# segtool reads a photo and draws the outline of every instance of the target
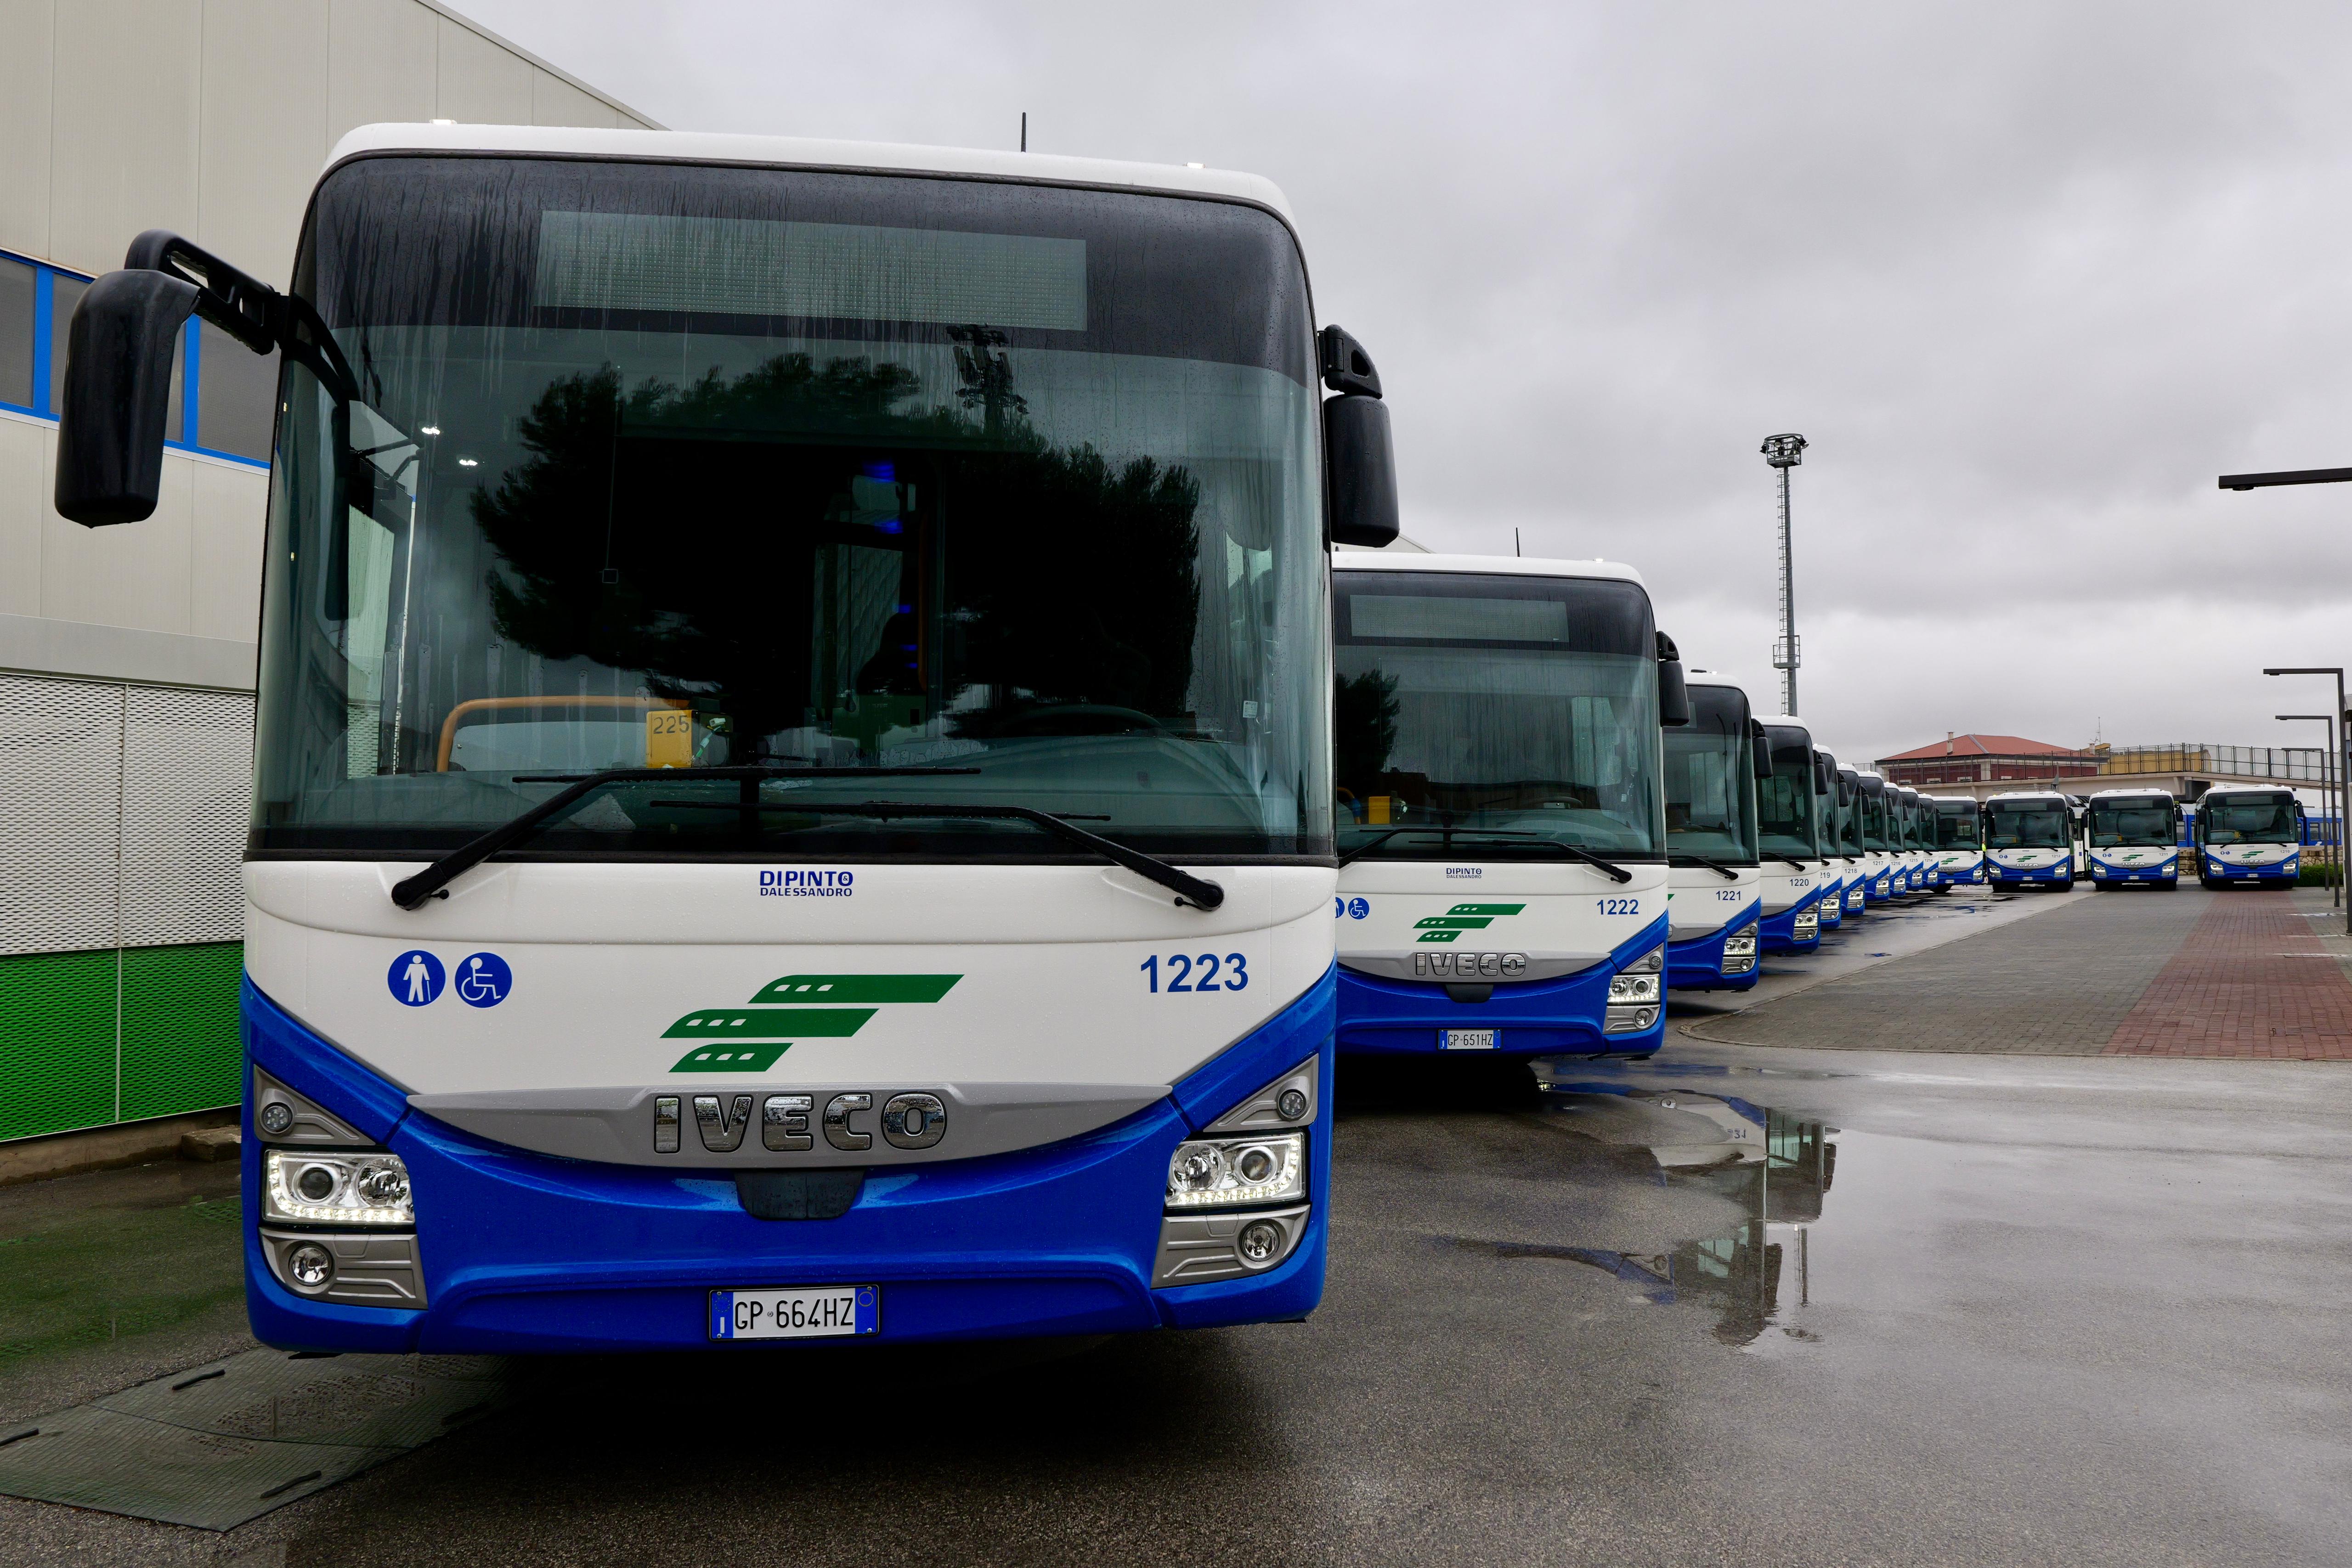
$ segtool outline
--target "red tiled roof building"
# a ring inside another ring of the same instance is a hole
[[[2001,780],[2027,781],[2097,775],[2098,760],[2091,752],[2013,736],[1966,734],[1878,759],[1874,767],[1890,781],[1916,787],[1934,784],[1967,784]]]

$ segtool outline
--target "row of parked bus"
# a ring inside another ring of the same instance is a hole
[[[1984,875],[1995,886],[2052,885],[2064,890],[2085,879],[2103,891],[2142,883],[2174,889],[2187,866],[2206,888],[2291,885],[2300,879],[2302,850],[2313,838],[2305,807],[2292,789],[2274,786],[2219,785],[2189,802],[2161,790],[2119,788],[2078,797],[2049,789],[1996,793],[1983,804],[1980,827]],[[1953,806],[1977,815],[1971,802],[1951,802]]]
[[[1320,1301],[1328,1232],[1333,1088],[1341,1053],[1647,1056],[1663,1044],[1667,985],[1753,985],[1762,954],[1816,946],[1822,928],[1980,873],[1948,808],[1829,756],[1796,717],[1759,714],[1737,683],[1687,674],[1630,567],[1398,552],[1395,470],[1379,373],[1352,337],[1314,321],[1304,258],[1280,192],[1253,175],[1003,153],[612,131],[399,124],[346,136],[314,190],[286,292],[172,234],[150,230],[78,303],[67,344],[55,504],[86,527],[135,526],[156,509],[174,360],[193,313],[275,365],[279,396],[261,589],[254,804],[246,858],[244,1234],[250,1321],[263,1342],[317,1352],[568,1353],[834,1336],[925,1340],[1295,1321]]]

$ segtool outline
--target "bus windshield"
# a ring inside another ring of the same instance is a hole
[[[2088,805],[2086,829],[2090,844],[2095,847],[2138,846],[2170,846],[2176,841],[2171,802],[2165,800],[2094,800]]]
[[[1478,854],[1508,857],[1512,838],[1526,838],[1533,853],[1547,838],[1619,859],[1658,859],[1664,850],[1657,758],[1660,751],[1655,635],[1648,597],[1637,584],[1621,580],[1357,569],[1335,572],[1335,776],[1342,812],[1339,847],[1391,858],[1461,858],[1442,836],[1391,829],[1479,829]]]
[[[1980,847],[1980,827],[1979,809],[1972,800],[1952,807],[1940,805],[1936,809],[1937,847],[1947,849],[1973,849]]]
[[[1664,786],[1669,852],[1704,857],[1719,863],[1753,864],[1759,860],[1756,792],[1752,785],[1754,747],[1748,732],[1749,708],[1743,693],[1723,686],[1692,685],[1689,690],[1692,716],[1689,725],[1664,729]]]
[[[1843,853],[1850,858],[1864,853],[1862,803],[1864,793],[1857,779],[1850,773],[1840,773],[1840,786],[1846,799],[1839,808],[1840,841]]]
[[[2300,833],[2294,797],[2283,795],[2206,797],[2200,806],[2204,841],[2210,844],[2298,842]]]
[[[1331,852],[1318,408],[1305,274],[1289,232],[1263,210],[1219,202],[941,178],[580,160],[392,156],[347,162],[318,190],[295,275],[359,378],[347,391],[288,366],[271,499],[259,699],[255,852],[436,855],[518,814],[592,769],[665,768],[676,778],[597,789],[527,846],[536,855],[667,859],[788,852],[867,859],[1065,859],[1055,840],[1004,820],[828,815],[831,804],[1008,804],[1056,813],[1142,851],[1220,857],[1327,857]],[[695,776],[718,764],[774,770],[766,780]]]
[[[1986,847],[1995,849],[2036,848],[2070,848],[2072,843],[2070,812],[2063,800],[2018,802],[1994,800],[1988,807]]]
[[[1869,852],[1885,852],[1892,848],[1889,800],[1885,791],[1874,792],[1865,787],[1861,791],[1858,800],[1862,847]]]
[[[1766,735],[1771,751],[1772,773],[1758,782],[1759,841],[1760,852],[1801,859],[1823,855],[1831,830],[1824,819],[1833,808],[1833,797],[1816,796],[1814,759],[1806,730],[1785,726],[1767,726]]]

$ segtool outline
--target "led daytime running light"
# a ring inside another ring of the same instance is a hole
[[[415,1221],[405,1164],[391,1154],[318,1154],[272,1149],[265,1154],[265,1199],[267,1218],[301,1222],[371,1226],[410,1226]],[[298,1187],[306,1175],[315,1171],[327,1173],[333,1184],[324,1197],[304,1197]],[[389,1189],[401,1194],[395,1202],[382,1202],[380,1195]]]
[[[1165,1205],[1171,1209],[1234,1207],[1293,1200],[1304,1194],[1306,1138],[1302,1133],[1251,1138],[1188,1140],[1171,1155]]]

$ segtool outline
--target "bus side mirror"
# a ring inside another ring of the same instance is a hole
[[[152,516],[158,503],[174,349],[201,292],[194,285],[163,271],[119,269],[96,278],[77,306],[68,329],[54,498],[58,514],[90,528],[138,522]]]
[[[1759,780],[1769,780],[1773,777],[1772,751],[1769,737],[1759,732],[1752,737],[1756,778]]]
[[[1835,792],[1835,779],[1827,763],[1816,756],[1814,759],[1813,780],[1814,794],[1821,796],[1832,796]]]
[[[1318,372],[1325,387],[1338,394],[1322,403],[1329,538],[1335,543],[1378,549],[1394,542],[1402,528],[1390,419],[1377,369],[1361,345],[1341,328],[1328,325],[1318,336]]]
[[[1656,633],[1656,646],[1659,669],[1659,696],[1662,727],[1681,727],[1692,723],[1692,714],[1684,669],[1676,646],[1668,635],[1661,632]]]

